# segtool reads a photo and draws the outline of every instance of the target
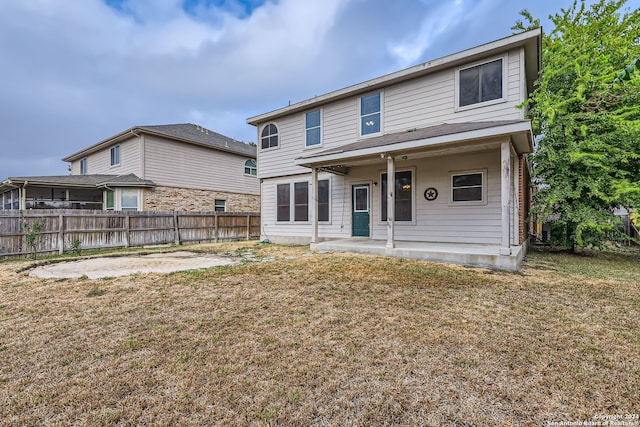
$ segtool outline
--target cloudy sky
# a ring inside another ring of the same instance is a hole
[[[133,126],[192,122],[242,141],[256,141],[255,129],[244,122],[246,118],[397,70],[510,35],[519,11],[527,7],[550,30],[548,16],[570,6],[573,0],[155,0],[0,0],[0,180],[10,176],[67,175],[67,164],[60,159]],[[629,0],[629,8],[640,7],[640,0]]]

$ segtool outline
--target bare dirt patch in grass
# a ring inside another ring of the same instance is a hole
[[[165,273],[231,265],[240,260],[229,257],[223,257],[218,255],[198,253],[187,251],[172,251],[139,255],[133,254],[128,256],[112,257],[95,257],[87,259],[54,263],[47,262],[46,264],[37,266],[28,271],[28,275],[43,278],[75,278],[86,277],[90,279],[123,276],[139,273]]]
[[[246,262],[233,266],[166,274],[143,274],[99,280],[73,279],[39,279],[16,273],[25,262],[0,262],[0,417],[5,425],[347,425],[425,425],[429,426],[542,425],[547,421],[590,420],[594,415],[636,413],[640,399],[640,270],[636,262],[590,259],[590,270],[580,268],[583,258],[560,255],[532,254],[519,275],[409,260],[349,254],[309,254],[308,248],[242,243],[198,246],[197,250],[236,255],[249,252],[273,262]]]

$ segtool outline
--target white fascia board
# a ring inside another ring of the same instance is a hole
[[[525,132],[532,133],[530,122],[523,122],[513,124],[465,132],[445,135],[435,137],[392,144],[344,152],[333,153],[325,155],[312,156],[295,159],[294,164],[298,166],[329,163],[336,161],[383,154],[420,149],[421,148],[450,143],[508,135]]]

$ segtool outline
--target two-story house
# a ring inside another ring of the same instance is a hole
[[[64,208],[85,209],[164,211],[213,211],[258,212],[260,207],[259,185],[256,163],[256,147],[238,141],[194,124],[173,124],[152,126],[135,126],[62,159],[70,164],[70,176],[54,176],[9,177],[0,184],[0,201],[4,209]]]
[[[257,127],[259,176],[261,183],[263,237],[275,242],[311,243],[312,248],[382,254],[486,266],[504,269],[517,269],[526,251],[529,192],[528,168],[525,155],[533,150],[533,136],[530,121],[525,119],[526,108],[518,107],[527,99],[540,68],[541,54],[541,29],[535,29],[453,54],[247,119],[247,123]]]

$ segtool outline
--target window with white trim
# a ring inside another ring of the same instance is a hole
[[[122,189],[121,192],[120,202],[122,211],[138,211],[138,197],[139,193],[138,189]]]
[[[503,99],[503,57],[495,60],[481,64],[466,68],[457,70],[458,92],[457,106],[462,107],[497,100]]]
[[[293,220],[295,222],[309,222],[309,181],[304,181],[291,184],[278,184],[276,187],[276,203],[277,207],[276,218],[276,222],[288,222]],[[326,217],[328,217],[328,208]]]
[[[263,129],[261,135],[261,148],[264,149],[273,148],[278,146],[278,131],[277,127],[273,124],[267,124]]]
[[[214,210],[217,212],[225,212],[226,210],[226,200],[216,199],[215,200]]]
[[[330,190],[329,179],[325,180],[318,180],[318,221],[322,221],[327,222],[330,220]]]
[[[473,171],[475,172],[461,173],[451,173],[451,203],[479,203],[485,201],[485,171]]]
[[[309,187],[308,182],[298,182],[294,184],[294,221],[299,222],[305,222],[309,220],[308,210],[309,200],[309,195],[308,191]]]
[[[395,171],[395,183],[394,187],[395,197],[395,221],[413,221],[413,170]],[[382,221],[387,221],[387,173],[382,173],[381,180],[381,217]]]
[[[114,191],[110,190],[106,190],[106,210],[114,210],[115,208],[115,204]]]
[[[286,184],[277,184],[277,194],[276,196],[277,200],[277,222],[288,222],[290,219],[290,184]]]
[[[257,174],[257,168],[256,161],[252,159],[246,160],[246,161],[244,165],[244,174],[247,175],[256,176]]]
[[[116,166],[120,164],[120,147],[121,146],[117,145],[110,149],[110,165],[112,166]]]
[[[319,109],[305,113],[305,146],[309,147],[319,145],[321,144],[321,113]]]
[[[80,174],[84,174],[83,175],[88,173],[88,161],[86,157],[80,160]]]
[[[363,136],[381,133],[381,93],[379,92],[370,95],[364,96],[360,98],[360,135]]]

